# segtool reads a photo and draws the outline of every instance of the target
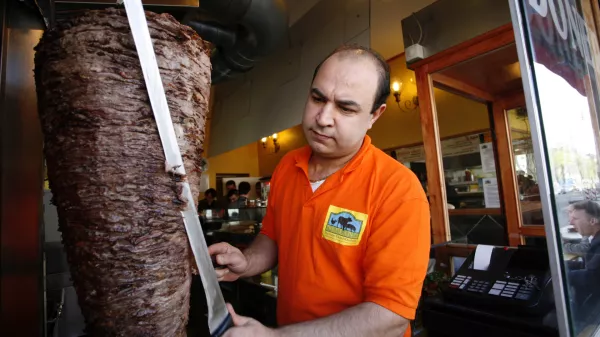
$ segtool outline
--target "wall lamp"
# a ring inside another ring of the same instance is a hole
[[[418,108],[419,106],[418,96],[414,95],[411,100],[407,100],[403,101],[404,110],[401,105],[402,99],[401,100],[403,82],[394,81],[392,84],[392,89],[393,95],[398,106],[402,110],[406,112],[412,111]],[[411,81],[412,83],[412,78]]]
[[[275,133],[274,134],[268,137],[263,137],[261,140],[261,141],[263,148],[267,149],[267,143],[269,138],[271,138],[273,143],[273,153],[277,153],[280,149],[280,145],[278,141],[278,135],[279,134]]]

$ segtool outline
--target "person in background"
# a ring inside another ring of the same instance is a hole
[[[200,200],[199,204],[198,205],[198,211],[209,209],[218,209],[222,208],[222,205],[220,205],[217,199],[217,191],[212,188],[208,188],[204,193],[204,199]]]
[[[230,201],[229,208],[238,208],[238,209],[247,207],[247,205],[248,195],[251,189],[251,185],[248,182],[244,181],[239,184],[237,192],[238,192],[238,195],[235,201]]]
[[[225,193],[229,193],[229,191],[237,189],[235,181],[231,180],[230,180],[226,182],[226,189]]]
[[[232,189],[227,192],[227,198],[229,202],[228,207],[229,208],[239,208],[237,207],[233,207],[238,204],[237,203],[239,197],[239,193],[237,189]]]
[[[598,286],[600,283],[600,205],[593,201],[587,200],[576,203],[572,205],[572,223],[578,230],[581,235],[589,237],[590,247],[583,257],[583,261],[578,269],[571,264],[570,269],[567,274],[568,283],[574,291],[573,302],[575,309],[575,319],[581,324],[586,324],[594,322],[600,309],[600,289]],[[592,315],[596,317],[590,317]]]
[[[240,316],[228,305],[235,326],[225,332],[225,337],[259,336],[314,337],[351,337],[366,336],[389,337],[411,336],[409,321],[414,319],[429,261],[430,241],[430,220],[429,203],[418,179],[408,168],[373,146],[367,132],[386,109],[386,101],[390,94],[390,71],[387,62],[370,49],[358,46],[343,46],[332,53],[316,68],[303,114],[302,125],[308,145],[289,152],[281,159],[272,176],[269,201],[261,232],[244,252],[224,242],[209,246],[209,252],[223,268],[217,269],[219,281],[231,281],[260,274],[278,265],[277,319],[279,328],[271,330],[252,318]]]
[[[574,255],[583,257],[589,250],[591,246],[589,236],[583,236],[582,234],[582,239],[578,242],[572,242],[571,240],[567,240],[563,239],[563,253],[573,254]],[[567,209],[569,224],[572,225],[575,231],[579,232],[579,230],[575,227],[573,219],[574,209],[574,205],[568,205]]]
[[[450,209],[460,208],[460,201],[458,192],[457,192],[455,187],[451,186],[447,180],[445,180],[446,195],[447,199],[447,203]]]
[[[256,198],[262,200],[262,184],[259,180],[259,182],[256,182],[255,187]]]

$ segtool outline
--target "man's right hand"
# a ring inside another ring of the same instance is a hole
[[[248,261],[245,255],[238,249],[227,243],[223,242],[209,246],[208,250],[211,257],[214,256],[217,263],[221,266],[225,266],[225,268],[216,269],[218,281],[222,281],[231,282],[237,280],[248,268]]]

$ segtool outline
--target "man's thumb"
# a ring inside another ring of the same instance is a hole
[[[229,312],[231,314],[234,325],[235,326],[241,326],[247,324],[250,319],[250,318],[238,315],[234,310],[233,306],[229,303],[226,304],[226,305]]]

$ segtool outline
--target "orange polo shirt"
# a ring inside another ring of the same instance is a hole
[[[365,302],[374,302],[407,319],[414,319],[428,263],[430,240],[430,217],[428,201],[419,181],[410,170],[371,144],[367,135],[359,152],[345,167],[330,177],[313,193],[308,177],[308,161],[312,152],[308,146],[288,153],[281,161],[272,176],[266,216],[263,220],[262,233],[278,244],[279,282],[277,305],[278,324],[284,325],[321,318]]]

